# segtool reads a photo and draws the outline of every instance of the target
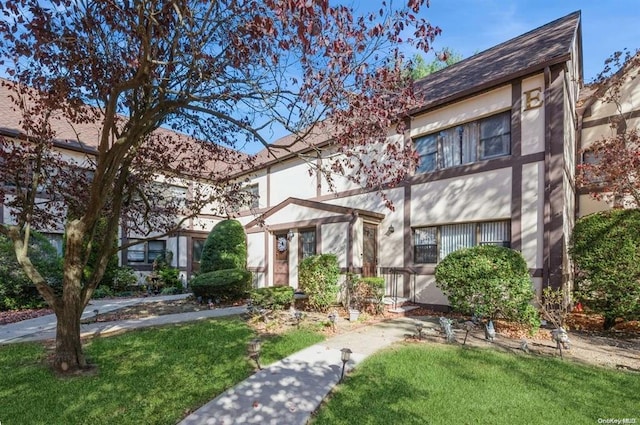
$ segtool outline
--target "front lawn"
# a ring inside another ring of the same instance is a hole
[[[243,321],[236,319],[219,319],[192,323],[134,331],[119,336],[95,339],[88,343],[85,350],[89,360],[99,366],[97,376],[58,379],[45,364],[47,353],[41,344],[19,344],[0,347],[0,421],[3,425],[50,424],[174,424],[190,410],[197,408],[253,373],[254,364],[247,359],[247,343],[255,335]],[[306,330],[294,330],[265,341],[261,361],[267,364],[322,340],[322,336]]]
[[[516,424],[597,424],[599,419],[620,418],[635,418],[635,423],[640,423],[640,375],[580,365],[558,359],[511,355],[490,350],[445,346],[409,345],[396,347],[374,355],[361,364],[318,412],[314,425],[333,424]]]

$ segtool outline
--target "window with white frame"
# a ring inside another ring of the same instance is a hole
[[[134,245],[127,248],[127,261],[130,263],[145,263],[152,264],[156,258],[163,255],[166,250],[166,241],[162,240],[153,240]]]
[[[419,157],[418,173],[424,173],[471,163],[483,160],[509,155],[511,143],[510,128],[511,112],[507,111],[492,116],[446,129],[414,139],[414,145]]]
[[[510,220],[475,223],[466,223],[437,226],[414,228],[414,264],[434,264],[443,259],[450,253],[460,249],[480,245],[496,245],[510,247],[511,236],[510,231]]]

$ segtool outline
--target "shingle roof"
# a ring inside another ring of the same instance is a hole
[[[462,97],[489,87],[499,85],[517,77],[529,74],[550,65],[563,62],[570,59],[574,40],[579,37],[581,13],[577,11],[572,13],[454,64],[415,82],[416,92],[424,96],[425,102],[415,113]]]

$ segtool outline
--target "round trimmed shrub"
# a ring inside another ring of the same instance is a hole
[[[0,234],[0,310],[10,310],[28,308],[36,308],[44,306],[46,303],[39,293],[35,286],[22,270],[16,258],[12,240]],[[55,249],[44,236],[36,232],[32,232],[28,252],[30,259],[36,268],[54,289],[61,289],[63,277],[62,262]]]
[[[246,298],[247,294],[251,287],[252,275],[249,271],[242,269],[228,269],[224,270],[218,270],[200,274],[193,279],[190,283],[190,288],[196,297],[200,297],[204,300],[236,301]]]
[[[267,287],[255,289],[251,291],[251,301],[253,306],[273,310],[282,310],[289,307],[293,301],[294,289],[289,286],[278,286],[274,287]]]
[[[591,310],[604,316],[605,320],[604,326],[607,330],[614,325],[617,318],[631,320],[640,318],[640,210],[612,210],[586,216],[578,220],[574,228],[570,248],[570,253],[576,265],[576,298]]]
[[[240,222],[236,220],[225,220],[216,224],[209,234],[204,244],[202,254],[200,265],[200,272],[205,273],[217,270],[236,269],[245,269],[247,261],[247,243],[244,228]]]
[[[507,319],[529,324],[535,327],[539,325],[537,312],[531,303],[534,298],[531,278],[525,261],[521,253],[508,248],[490,245],[485,245],[458,250],[447,255],[436,267],[436,284],[447,296],[453,310],[466,314],[474,314],[489,318],[503,317]]]
[[[338,263],[337,256],[333,254],[322,254],[307,257],[299,263],[299,286],[308,297],[307,301],[310,308],[321,311],[326,311],[326,309],[337,301],[337,295],[339,291],[338,280],[340,269]]]

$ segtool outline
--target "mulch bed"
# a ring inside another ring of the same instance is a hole
[[[0,325],[4,325],[21,321],[31,319],[50,314],[53,314],[53,309],[44,308],[42,309],[30,309],[20,310],[0,311]]]

